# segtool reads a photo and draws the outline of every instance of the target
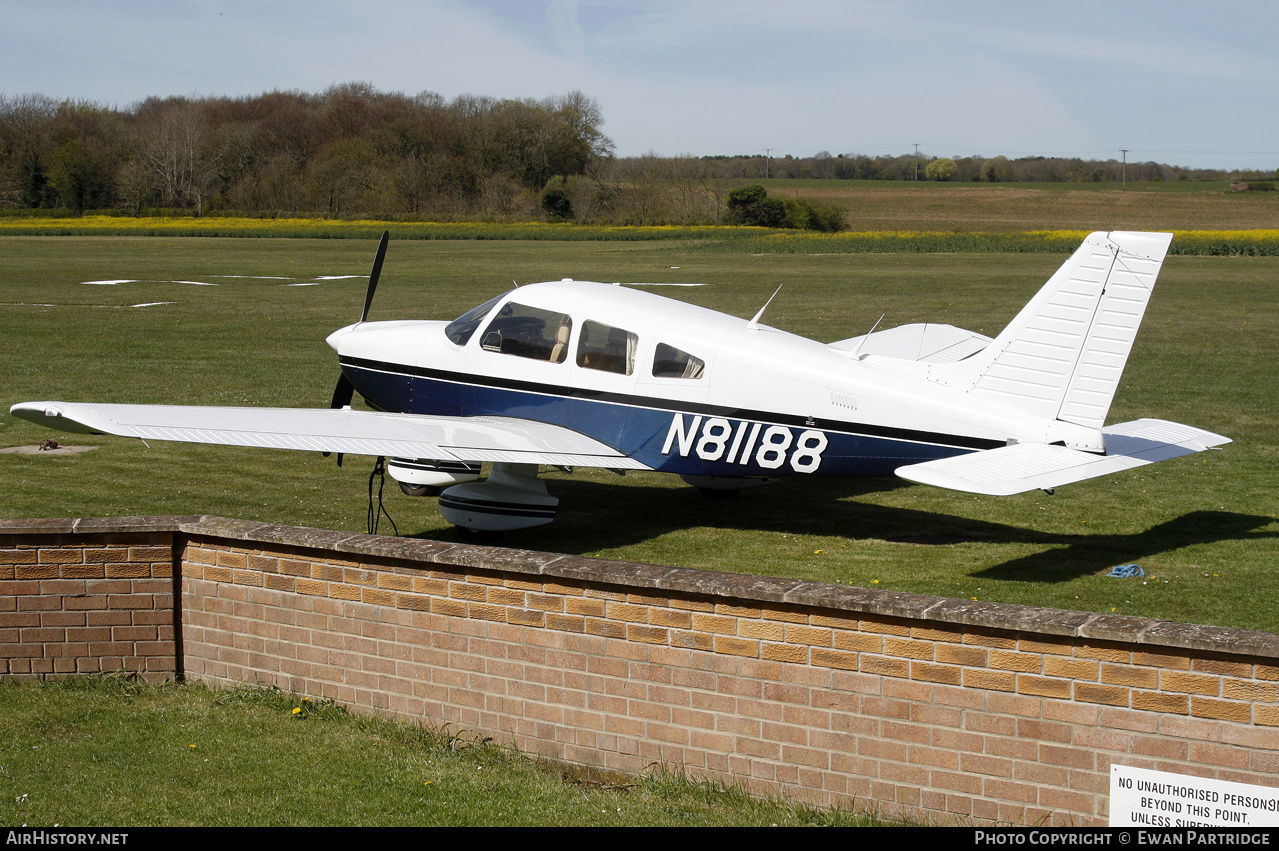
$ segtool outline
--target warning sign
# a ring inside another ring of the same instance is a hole
[[[1236,827],[1279,827],[1279,789],[1190,776],[1112,764],[1110,791],[1110,826],[1186,827],[1193,826]]]

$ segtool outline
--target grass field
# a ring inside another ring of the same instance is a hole
[[[1014,232],[1028,230],[1229,230],[1279,227],[1279,192],[1230,193],[1228,183],[1168,182],[1130,183],[1125,191],[1111,183],[1051,183],[1013,184],[868,181],[764,181],[771,195],[800,197],[839,205],[847,210],[847,229],[853,231],[889,230]]]
[[[537,826],[872,825],[880,822],[847,810],[820,810],[779,800],[753,800],[739,790],[688,781],[673,772],[635,778],[625,786],[574,785],[509,749],[432,729],[355,716],[328,703],[250,687],[220,693],[198,684],[142,685],[108,676],[42,683],[0,682],[0,824],[98,826]]]
[[[1236,441],[1223,449],[1057,490],[999,499],[951,493],[891,479],[792,479],[726,501],[706,500],[674,478],[589,471],[545,476],[562,507],[554,525],[508,537],[509,545],[648,562],[1279,631],[1279,614],[1269,591],[1279,566],[1279,421],[1273,379],[1279,349],[1279,257],[1172,257],[1166,263],[1109,421],[1156,416],[1219,431]],[[373,244],[352,240],[3,237],[1,317],[5,331],[3,404],[39,399],[236,405],[326,406],[338,371],[324,336],[358,317]],[[704,283],[704,287],[655,291],[750,317],[781,282],[788,284],[768,310],[771,325],[829,341],[864,333],[886,311],[884,327],[936,319],[991,334],[1005,324],[1062,261],[1058,254],[759,254],[679,240],[653,242],[396,241],[392,245],[371,318],[449,318],[518,282],[561,278]],[[368,459],[350,458],[343,470],[318,455],[73,437],[67,442],[101,447],[72,457],[0,454],[0,517],[33,517],[203,513],[358,531],[365,519]],[[458,534],[441,520],[433,499],[411,500],[390,487],[387,505],[402,533],[451,540]],[[49,434],[5,415],[0,426],[0,446],[32,445]],[[1147,580],[1105,579],[1111,566],[1132,561],[1145,567]],[[313,286],[286,286],[346,274]],[[85,285],[124,278],[136,283]]]

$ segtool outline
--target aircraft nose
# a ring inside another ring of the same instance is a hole
[[[326,339],[327,344],[336,351],[341,353],[340,342],[343,337],[358,325],[358,322],[339,329],[330,334]]]

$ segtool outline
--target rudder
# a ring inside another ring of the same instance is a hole
[[[1091,234],[994,341],[981,352],[961,362],[936,368],[932,376],[941,382],[1033,414],[1093,428],[1102,428],[1172,236],[1168,233],[1100,232]]]

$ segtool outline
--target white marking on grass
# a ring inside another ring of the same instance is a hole
[[[352,279],[366,279],[365,275],[326,275],[324,276],[316,276],[315,280],[286,284],[282,286],[295,286],[299,287],[308,286],[316,286],[324,282]]]
[[[160,280],[138,279],[118,279],[114,280],[105,280],[80,282],[84,285],[89,285],[112,286],[120,284],[137,283],[172,283],[193,285],[200,286],[218,286],[217,283],[182,280]]]
[[[139,303],[139,304],[130,305],[130,307],[136,308],[143,307],[155,306],[164,305],[175,304],[178,302],[167,301],[165,302]]]

